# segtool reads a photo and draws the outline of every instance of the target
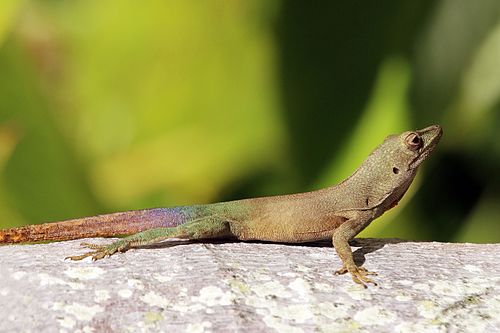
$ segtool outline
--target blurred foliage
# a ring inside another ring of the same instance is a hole
[[[446,130],[439,148],[425,165],[404,201],[363,232],[363,236],[450,241],[499,242],[500,140],[496,137],[500,130],[500,1],[492,0],[477,2],[465,0],[324,3],[316,6],[294,1],[152,1],[145,3],[126,1],[35,1],[5,0],[0,3],[0,228],[136,208],[210,202],[303,191],[331,185],[348,176],[386,135],[438,123]]]

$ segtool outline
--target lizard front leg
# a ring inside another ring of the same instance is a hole
[[[365,222],[364,220],[358,217],[359,218],[350,219],[338,227],[334,232],[332,239],[333,245],[343,264],[342,268],[336,271],[335,274],[344,274],[348,272],[352,275],[353,281],[364,286],[365,288],[367,287],[365,283],[370,283],[377,285],[374,281],[370,279],[367,275],[375,275],[377,273],[371,272],[360,266],[357,266],[354,261],[352,252],[348,241],[355,237],[369,222],[369,220]]]
[[[90,249],[95,250],[81,255],[67,257],[67,259],[76,260],[80,260],[85,258],[91,256],[93,260],[98,260],[111,255],[117,252],[124,252],[129,249],[136,247],[154,244],[170,238],[193,239],[201,239],[227,236],[230,232],[229,226],[228,222],[216,217],[209,216],[204,218],[194,220],[178,226],[169,228],[157,228],[148,230],[126,237],[108,245],[101,245],[82,243],[81,245]]]

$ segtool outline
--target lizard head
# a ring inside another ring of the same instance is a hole
[[[399,137],[400,144],[402,145],[402,150],[406,156],[407,169],[416,169],[429,155],[433,151],[440,139],[443,133],[442,128],[438,125],[433,125],[420,130],[404,132]]]
[[[377,158],[373,163],[386,165],[386,167],[391,167],[394,174],[398,174],[406,172],[411,173],[415,173],[418,167],[429,155],[434,149],[438,143],[443,133],[442,128],[438,125],[433,125],[422,129],[413,131],[407,131],[397,135],[389,135],[373,154]],[[383,153],[375,153],[380,150]]]
[[[358,176],[379,184],[386,184],[389,188],[394,188],[406,183],[411,182],[419,166],[429,155],[434,149],[438,143],[443,133],[442,128],[438,125],[433,125],[422,129],[413,131],[407,131],[397,135],[391,135],[386,138],[383,143],[376,148],[365,161],[362,166],[354,173]]]

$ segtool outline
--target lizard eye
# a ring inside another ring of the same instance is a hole
[[[421,137],[416,133],[412,132],[413,133],[408,134],[405,139],[405,143],[408,148],[412,150],[416,150],[422,147],[423,142],[422,141]]]

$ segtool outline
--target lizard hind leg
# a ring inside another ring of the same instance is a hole
[[[230,235],[229,223],[222,219],[212,216],[196,219],[176,227],[164,228],[156,228],[137,233],[114,242],[108,245],[100,245],[85,243],[80,244],[85,247],[94,250],[80,255],[68,257],[65,259],[80,260],[90,256],[94,260],[98,260],[111,255],[117,252],[124,252],[129,249],[142,246],[155,244],[167,239],[175,238],[186,239],[203,239],[220,237]]]

